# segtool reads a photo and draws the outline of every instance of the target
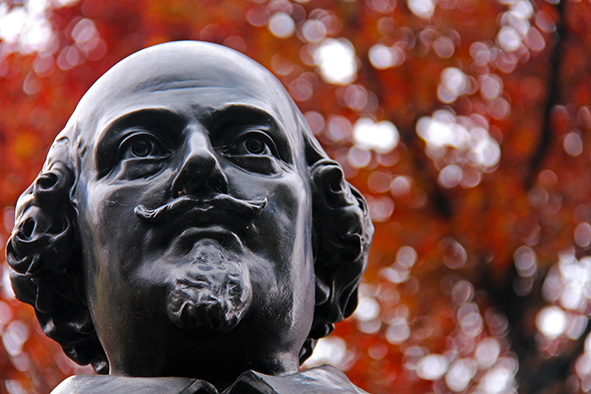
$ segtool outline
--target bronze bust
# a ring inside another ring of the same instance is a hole
[[[364,199],[344,178],[339,164],[329,159],[313,136],[305,119],[278,80],[259,64],[234,51],[218,45],[188,41],[157,45],[133,54],[110,69],[87,92],[49,150],[43,170],[17,202],[17,220],[6,250],[16,297],[34,306],[44,333],[59,343],[70,358],[81,364],[91,364],[100,375],[77,376],[64,381],[53,393],[155,392],[162,393],[337,393],[360,393],[336,367],[324,366],[299,373],[299,365],[310,356],[317,339],[330,334],[335,324],[351,314],[357,305],[357,286],[365,268],[373,231]]]

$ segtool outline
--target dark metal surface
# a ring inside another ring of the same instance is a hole
[[[317,339],[331,333],[334,324],[352,313],[357,303],[357,285],[364,270],[373,231],[362,196],[345,181],[340,166],[326,156],[314,138],[304,118],[279,82],[264,68],[239,53],[217,45],[195,42],[181,42],[158,45],[134,54],[114,66],[89,89],[49,151],[42,173],[18,201],[16,226],[6,248],[16,297],[34,306],[44,332],[62,345],[66,354],[81,364],[91,363],[98,373],[131,377],[176,376],[206,380],[222,392],[247,370],[273,376],[298,373],[300,364],[309,356]]]

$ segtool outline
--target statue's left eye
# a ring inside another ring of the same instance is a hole
[[[244,146],[249,153],[256,154],[262,154],[265,152],[266,148],[268,148],[264,142],[257,138],[249,138],[244,142]]]
[[[266,133],[257,130],[255,131],[249,131],[240,135],[238,139],[233,143],[227,146],[225,150],[227,154],[238,156],[246,156],[250,155],[263,156],[277,156],[277,150],[274,142]]]

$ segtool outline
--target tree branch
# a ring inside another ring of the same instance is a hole
[[[561,82],[560,77],[562,68],[563,44],[566,39],[566,29],[564,21],[565,17],[565,7],[566,1],[560,1],[556,6],[559,17],[556,26],[556,30],[554,34],[554,44],[550,56],[551,65],[547,78],[547,96],[544,111],[540,139],[538,145],[532,155],[529,166],[529,171],[525,183],[526,189],[531,188],[542,163],[549,149],[552,138],[552,109],[560,103]]]

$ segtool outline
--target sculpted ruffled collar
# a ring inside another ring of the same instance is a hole
[[[362,394],[367,393],[353,385],[341,371],[330,365],[325,365],[285,376],[272,376],[252,371],[245,372],[228,388],[220,394],[239,394],[243,393],[280,394],[306,393],[323,394]],[[219,394],[215,387],[206,381],[187,378],[168,377],[156,378],[134,378],[118,376],[78,375],[69,378],[60,384],[51,394],[81,393],[90,394],[99,394],[107,392],[111,394],[137,393],[148,394]]]

